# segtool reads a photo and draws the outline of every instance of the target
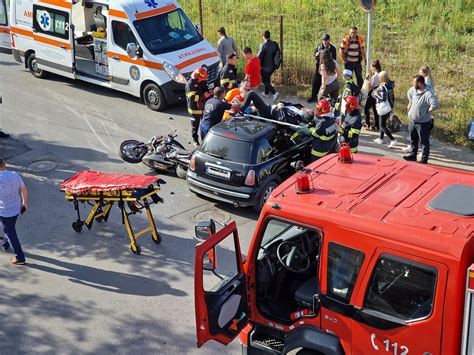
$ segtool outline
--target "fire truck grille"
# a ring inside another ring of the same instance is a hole
[[[261,337],[263,338],[253,339],[253,343],[281,352],[284,349],[285,345],[282,341],[271,337]]]

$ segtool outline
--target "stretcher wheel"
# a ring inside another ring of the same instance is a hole
[[[141,253],[141,247],[139,245],[135,244],[130,246],[131,251],[136,255],[140,255]]]
[[[77,221],[72,223],[72,227],[75,232],[80,233],[82,230],[82,223]]]
[[[160,233],[156,232],[157,237],[156,241],[153,236],[153,235],[151,236],[152,240],[155,244],[160,244],[161,242],[161,237]]]

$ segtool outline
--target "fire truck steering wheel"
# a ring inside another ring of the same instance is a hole
[[[293,241],[284,241],[278,246],[277,251],[277,256],[279,261],[283,267],[290,271],[297,273],[304,273],[309,269],[310,265],[310,256],[304,252],[300,250],[300,246],[297,242]]]

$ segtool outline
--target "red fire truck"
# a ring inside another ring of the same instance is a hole
[[[243,353],[250,354],[411,354],[474,354],[474,173],[359,154],[341,164],[341,156],[331,155],[313,163],[307,168],[303,168],[274,191],[262,211],[245,260],[241,253],[238,231],[234,221],[217,232],[213,221],[198,223],[195,236],[204,240],[196,249],[195,270],[195,302],[197,341],[198,348],[211,339],[226,345],[240,335]]]

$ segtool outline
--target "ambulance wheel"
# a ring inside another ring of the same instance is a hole
[[[144,87],[143,92],[143,97],[144,101],[149,108],[155,111],[162,111],[167,107],[166,99],[162,91],[159,86],[153,83],[149,83]]]
[[[76,221],[72,223],[72,227],[75,232],[80,233],[82,230],[82,223]]]
[[[161,242],[161,237],[160,233],[156,232],[157,233],[157,237],[156,241],[153,237],[152,235],[152,241],[156,244],[160,244]]]
[[[43,70],[38,68],[37,60],[36,59],[35,54],[31,54],[28,58],[28,67],[33,76],[34,76],[37,78],[45,78],[47,74],[47,72]]]
[[[270,181],[263,187],[260,193],[260,196],[256,205],[254,205],[254,208],[256,212],[260,213],[265,203],[270,196],[273,191],[278,185],[276,181]]]
[[[137,244],[135,244],[130,246],[132,252],[136,255],[140,255],[141,253],[141,247]]]

